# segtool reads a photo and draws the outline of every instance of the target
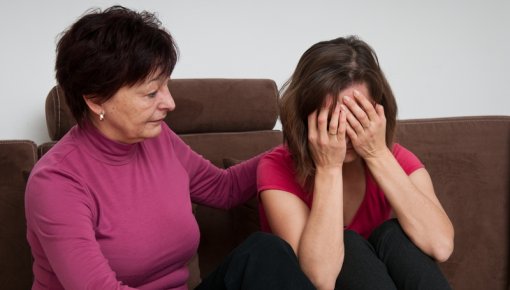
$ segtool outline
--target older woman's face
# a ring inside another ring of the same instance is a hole
[[[158,136],[162,130],[161,126],[167,113],[175,109],[175,103],[168,89],[167,82],[168,78],[164,76],[155,78],[149,78],[142,83],[130,87],[126,86],[121,88],[117,93],[101,106],[105,113],[104,120],[95,122],[101,132],[109,138],[119,142],[128,144],[138,142],[148,138],[152,138]]]

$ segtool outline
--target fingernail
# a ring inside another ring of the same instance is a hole
[[[346,101],[350,101],[351,100],[349,96],[345,96],[342,98]]]

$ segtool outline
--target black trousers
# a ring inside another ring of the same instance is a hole
[[[434,290],[451,289],[436,263],[413,244],[405,234],[396,220],[390,220],[384,223],[373,232],[368,241],[354,232],[348,230],[344,232],[345,257],[341,272],[337,279],[335,289],[371,290],[400,289],[419,289]],[[264,233],[255,233],[232,252],[217,269],[202,281],[196,290],[236,289],[257,290],[316,289],[302,271],[296,256],[289,244],[275,235]]]
[[[235,290],[239,289],[248,290],[287,290],[316,289],[313,285],[302,271],[296,256],[290,245],[282,239],[272,234],[258,232],[251,235],[227,257],[217,269],[204,279],[195,290],[218,290],[222,289]]]
[[[335,289],[354,289],[358,290],[371,289],[383,290],[390,289],[405,289],[436,290],[451,289],[435,261],[425,254],[411,242],[395,218],[385,222],[373,231],[368,241],[356,233],[348,230],[344,232],[345,257],[341,272],[337,279]]]

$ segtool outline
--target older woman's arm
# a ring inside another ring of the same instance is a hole
[[[264,153],[260,154],[227,169],[219,168],[201,155],[196,152],[177,135],[165,125],[164,130],[162,133],[164,138],[169,138],[165,144],[171,143],[174,148],[166,148],[163,150],[171,150],[174,157],[170,162],[180,163],[186,172],[189,180],[189,194],[193,202],[217,208],[227,209],[243,203],[255,196],[257,192],[256,181],[256,173],[258,164]]]

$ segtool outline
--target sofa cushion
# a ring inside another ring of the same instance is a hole
[[[34,142],[26,140],[5,140],[7,141],[0,141],[0,224],[0,260],[2,264],[0,275],[0,289],[30,289],[32,285],[32,259],[30,249],[26,239],[26,224],[24,206],[24,193],[27,179],[31,170],[37,159],[36,146]]]
[[[399,121],[397,131],[397,141],[408,148],[420,158],[431,175],[437,196],[451,219],[455,230],[455,249],[449,260],[440,265],[454,289],[507,289],[509,276],[510,214],[509,204],[510,200],[510,117],[458,117]]]
[[[51,140],[54,141],[60,140],[70,128],[76,124],[76,122],[71,113],[66,103],[65,99],[64,94],[60,87],[56,86],[50,90],[47,96],[45,103],[45,107],[46,121],[48,133]]]
[[[177,134],[196,133],[235,132],[242,132],[268,130],[272,130],[277,120],[277,103],[278,91],[274,81],[266,79],[177,79],[169,81],[169,89],[175,99],[176,109],[168,115],[166,121]]]

